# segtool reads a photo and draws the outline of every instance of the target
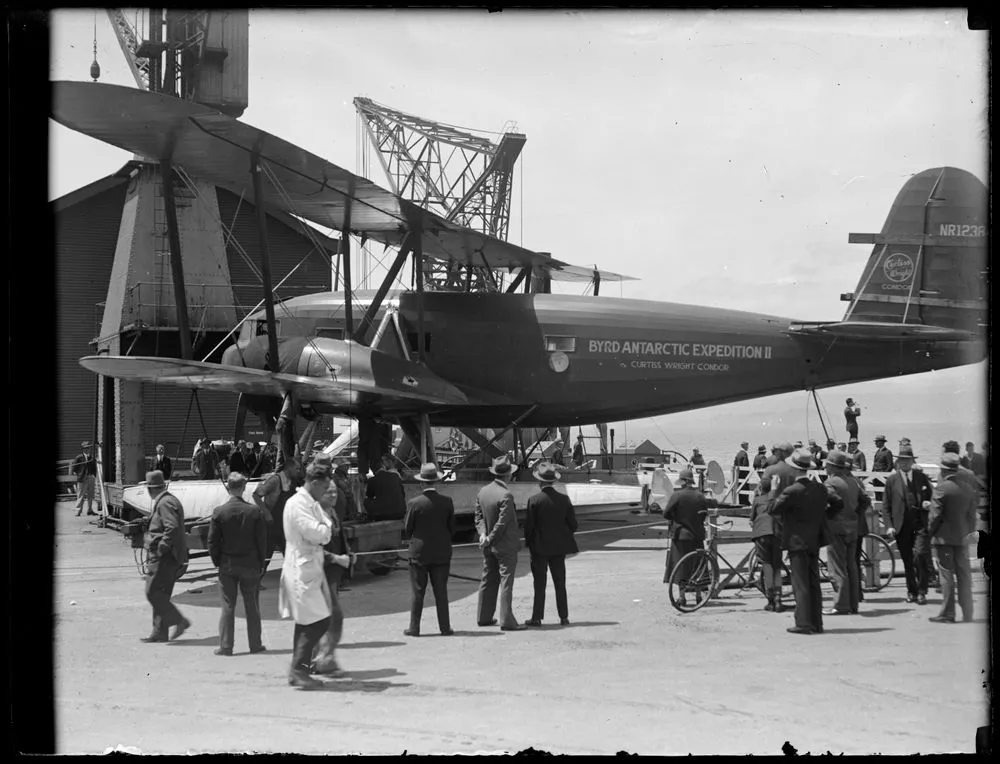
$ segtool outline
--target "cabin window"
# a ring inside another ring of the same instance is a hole
[[[545,346],[546,352],[575,352],[576,344],[576,337],[568,336],[554,336],[550,335],[545,337]]]
[[[328,338],[338,340],[344,340],[344,332],[343,328],[336,328],[329,327],[325,328],[321,328],[317,329],[317,337]]]
[[[410,352],[414,353],[419,352],[418,343],[418,333],[414,332],[407,332],[407,342]],[[424,353],[429,353],[431,349],[431,334],[425,331],[424,336]]]
[[[268,333],[268,325],[266,320],[258,320],[256,328],[256,336],[266,336]],[[280,328],[280,321],[276,319],[275,326],[276,333],[279,337],[281,335]]]

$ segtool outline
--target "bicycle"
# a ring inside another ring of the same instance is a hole
[[[895,574],[896,558],[892,548],[895,544],[895,539],[887,539],[877,534],[867,534],[857,540],[862,545],[860,555],[860,579],[862,583],[862,591],[866,593],[879,592],[887,586]],[[821,548],[819,563],[820,582],[834,585],[827,562],[824,557],[825,553]],[[784,553],[783,562],[787,568],[788,563],[787,552]],[[870,544],[873,550],[872,555],[866,550]],[[870,579],[874,584],[866,584]]]
[[[729,520],[720,525],[709,521],[705,524],[711,529],[706,547],[689,552],[677,561],[668,579],[668,596],[673,607],[680,612],[694,612],[707,604],[708,600],[717,597],[723,588],[737,588],[737,596],[750,589],[765,594],[761,578],[762,567],[754,545],[734,567],[718,549],[718,542],[712,530],[724,530],[733,527],[733,521]],[[786,564],[781,575],[783,595],[792,593],[786,588],[791,578]],[[729,567],[729,573],[720,582],[719,558]],[[693,602],[687,597],[693,593]],[[731,584],[735,578],[737,583]]]

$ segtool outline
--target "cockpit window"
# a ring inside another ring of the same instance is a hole
[[[324,327],[324,328],[317,328],[317,336],[320,337],[340,340],[344,340],[344,332],[343,328]]]
[[[256,328],[256,336],[266,336],[268,333],[268,325],[266,320],[258,320]],[[281,321],[277,320],[275,322],[276,335],[281,336],[280,327]]]
[[[545,337],[545,348],[547,352],[554,352],[558,351],[565,352],[575,352],[576,344],[576,337],[568,336],[555,336],[549,335]]]

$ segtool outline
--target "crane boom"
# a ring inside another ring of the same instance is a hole
[[[107,13],[119,44],[138,86],[144,90],[148,90],[150,78],[149,73],[149,60],[145,58],[139,58],[137,54],[139,43],[136,33],[132,26],[128,21],[122,9],[108,8]]]

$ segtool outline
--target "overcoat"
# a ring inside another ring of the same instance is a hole
[[[282,618],[293,618],[297,624],[308,625],[331,616],[331,597],[324,571],[324,546],[331,540],[332,524],[320,505],[303,486],[286,503],[283,515],[283,528],[286,541],[279,593],[279,612]]]

